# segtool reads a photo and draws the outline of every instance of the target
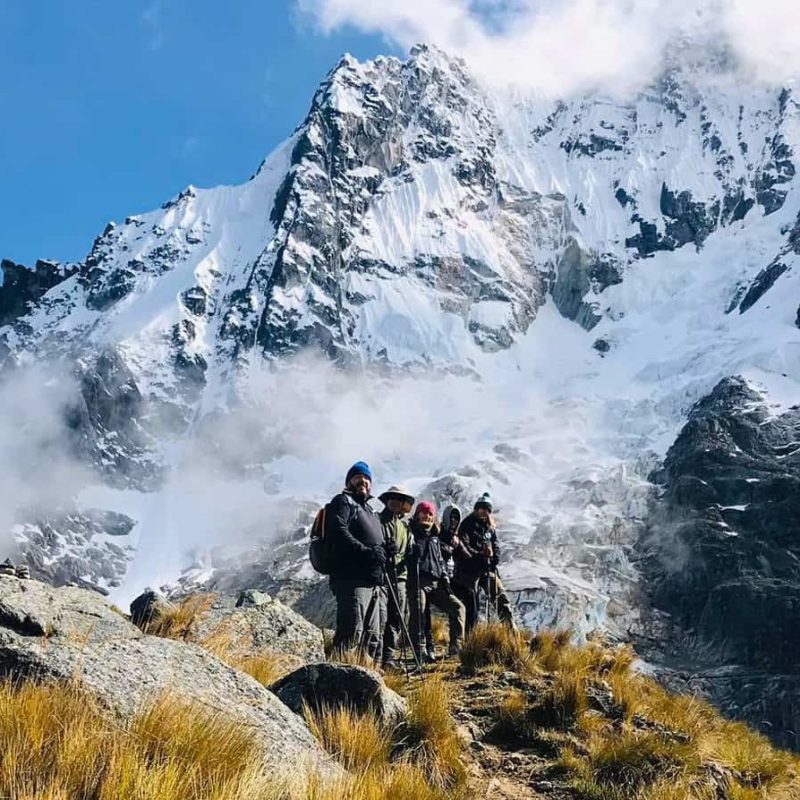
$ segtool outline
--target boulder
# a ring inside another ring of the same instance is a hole
[[[164,693],[172,693],[230,717],[254,730],[262,749],[265,768],[285,772],[307,766],[325,773],[338,771],[311,734],[305,723],[274,695],[249,676],[230,667],[196,645],[145,635],[97,594],[78,588],[54,588],[35,581],[0,575],[0,675],[15,678],[31,678],[75,681],[124,722]]]
[[[197,641],[211,638],[219,640],[224,637],[227,646],[235,655],[246,656],[266,651],[283,656],[287,668],[293,669],[305,664],[324,660],[324,642],[321,630],[278,600],[261,591],[249,590],[241,593],[236,601],[231,597],[218,597],[199,618],[192,631],[192,638]]]
[[[141,629],[145,629],[148,623],[161,614],[173,608],[173,604],[165,598],[163,594],[151,588],[147,588],[144,592],[135,598],[130,605],[130,612],[131,622]]]
[[[361,712],[372,711],[382,720],[391,725],[398,724],[407,714],[407,702],[395,692],[387,687],[382,678],[377,672],[359,666],[328,663],[318,663],[305,666],[282,678],[271,687],[280,700],[298,714],[302,714],[304,703],[316,710],[322,704],[333,707],[349,707]]]

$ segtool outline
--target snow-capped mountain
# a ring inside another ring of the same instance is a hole
[[[596,95],[557,101],[482,88],[464,62],[420,46],[407,59],[342,60],[318,88],[306,119],[243,185],[204,190],[190,187],[156,211],[109,224],[81,264],[38,263],[33,271],[4,261],[0,309],[0,360],[7,387],[31,364],[67,364],[69,452],[95,470],[69,503],[41,509],[29,500],[14,521],[15,540],[37,571],[55,580],[78,579],[128,595],[150,582],[175,579],[188,554],[204,562],[185,581],[241,581],[242,563],[211,548],[264,540],[261,556],[245,555],[248,579],[303,596],[302,581],[314,577],[303,557],[302,527],[308,511],[336,489],[349,462],[370,459],[380,487],[401,479],[422,494],[467,505],[487,487],[496,496],[505,547],[503,576],[528,624],[568,624],[583,633],[599,626],[652,643],[654,658],[686,671],[701,663],[703,653],[752,666],[740,654],[759,645],[753,636],[726,650],[730,629],[708,624],[709,600],[726,596],[713,564],[723,557],[725,580],[782,580],[781,597],[800,583],[800,545],[790,536],[776,544],[754,520],[741,532],[728,518],[749,499],[706,495],[701,509],[676,488],[693,479],[713,485],[722,475],[698,467],[707,443],[674,457],[673,443],[721,380],[736,386],[740,402],[705,402],[725,429],[757,405],[766,419],[781,416],[767,447],[787,447],[769,463],[789,527],[797,512],[798,456],[790,442],[800,369],[800,196],[795,175],[800,137],[800,106],[789,89],[742,84],[717,67],[671,67],[647,90],[627,100]],[[783,686],[785,729],[800,717],[800,689]],[[796,604],[782,604],[775,637],[798,629]],[[690,512],[728,527],[684,528],[674,522]],[[671,661],[666,650],[689,641],[708,644]],[[754,446],[748,464],[765,470],[765,446]],[[767,657],[755,661],[767,675],[786,668]],[[705,569],[684,569],[702,557]]]

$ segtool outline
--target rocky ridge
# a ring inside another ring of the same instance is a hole
[[[144,634],[95,593],[68,587],[55,589],[36,581],[0,576],[0,672],[14,679],[41,679],[55,681],[76,681],[124,722],[166,693],[176,693],[178,697],[202,704],[218,713],[230,716],[255,730],[263,748],[264,766],[279,771],[307,765],[327,773],[334,769],[303,722],[266,689],[250,677],[226,665],[198,646]]]
[[[130,558],[160,562],[156,546],[206,522],[202,499],[220,473],[242,490],[221,515],[225,542],[258,534],[268,541],[256,558],[225,555],[188,575],[186,584],[265,588],[316,614],[324,591],[304,569],[303,520],[336,487],[328,484],[345,455],[311,412],[312,436],[301,429],[307,401],[292,397],[278,409],[257,403],[297,379],[336,427],[353,423],[337,401],[347,387],[329,376],[306,385],[288,367],[300,350],[316,349],[340,366],[368,370],[373,382],[433,368],[442,380],[379,410],[394,419],[426,404],[448,411],[426,427],[433,455],[375,445],[381,468],[415,477],[413,490],[466,506],[488,485],[502,506],[503,576],[530,626],[567,624],[584,633],[602,625],[617,635],[666,635],[660,611],[679,615],[706,602],[704,590],[656,577],[666,594],[647,598],[636,552],[653,515],[676,508],[668,491],[649,504],[655,488],[648,478],[678,434],[694,404],[732,374],[796,391],[798,204],[795,181],[800,115],[791,90],[733,85],[722,76],[673,67],[646,91],[625,101],[595,96],[554,101],[485,92],[462,62],[421,46],[408,59],[342,60],[320,86],[305,121],[242,187],[188,188],[160,209],[107,226],[80,265],[39,265],[30,275],[9,264],[0,293],[0,371],[8,383],[31,361],[64,363],[79,387],[66,415],[70,452],[94,471],[94,483],[69,509],[21,509],[13,533],[37,576],[112,590],[124,582]],[[772,537],[756,533],[753,546],[724,562],[756,560],[745,576],[731,571],[737,591],[750,580],[753,597],[771,580],[758,559],[774,560]],[[182,493],[181,470],[211,452],[198,488]],[[720,520],[704,516],[697,539],[714,553],[709,533]],[[253,408],[244,430],[231,424],[231,410]],[[695,528],[687,526],[684,545],[695,547]],[[715,599],[727,591],[711,581]],[[773,464],[761,449],[752,458]]]

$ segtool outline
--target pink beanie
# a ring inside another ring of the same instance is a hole
[[[437,512],[433,503],[428,501],[422,501],[418,503],[415,512],[415,517],[424,511],[435,517]]]

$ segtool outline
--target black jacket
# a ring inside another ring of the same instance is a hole
[[[445,559],[441,550],[441,542],[435,529],[427,533],[413,521],[409,527],[414,543],[410,549],[409,568],[409,579],[415,582],[418,571],[421,584],[438,583],[442,578],[447,580],[448,576]]]
[[[486,573],[490,566],[495,568],[499,561],[500,553],[495,529],[491,527],[488,521],[480,519],[473,511],[462,522],[459,529],[460,545],[454,550],[455,566],[455,575],[454,580],[459,583],[469,583]],[[492,556],[487,558],[483,551],[487,544],[491,546]]]
[[[351,493],[345,491],[333,498],[328,507],[326,515],[326,534],[331,550],[332,561],[331,578],[354,581],[360,586],[374,586],[383,584],[383,571],[374,556],[374,548],[383,546],[384,541],[381,523],[378,515],[371,507],[368,500],[359,503]]]

